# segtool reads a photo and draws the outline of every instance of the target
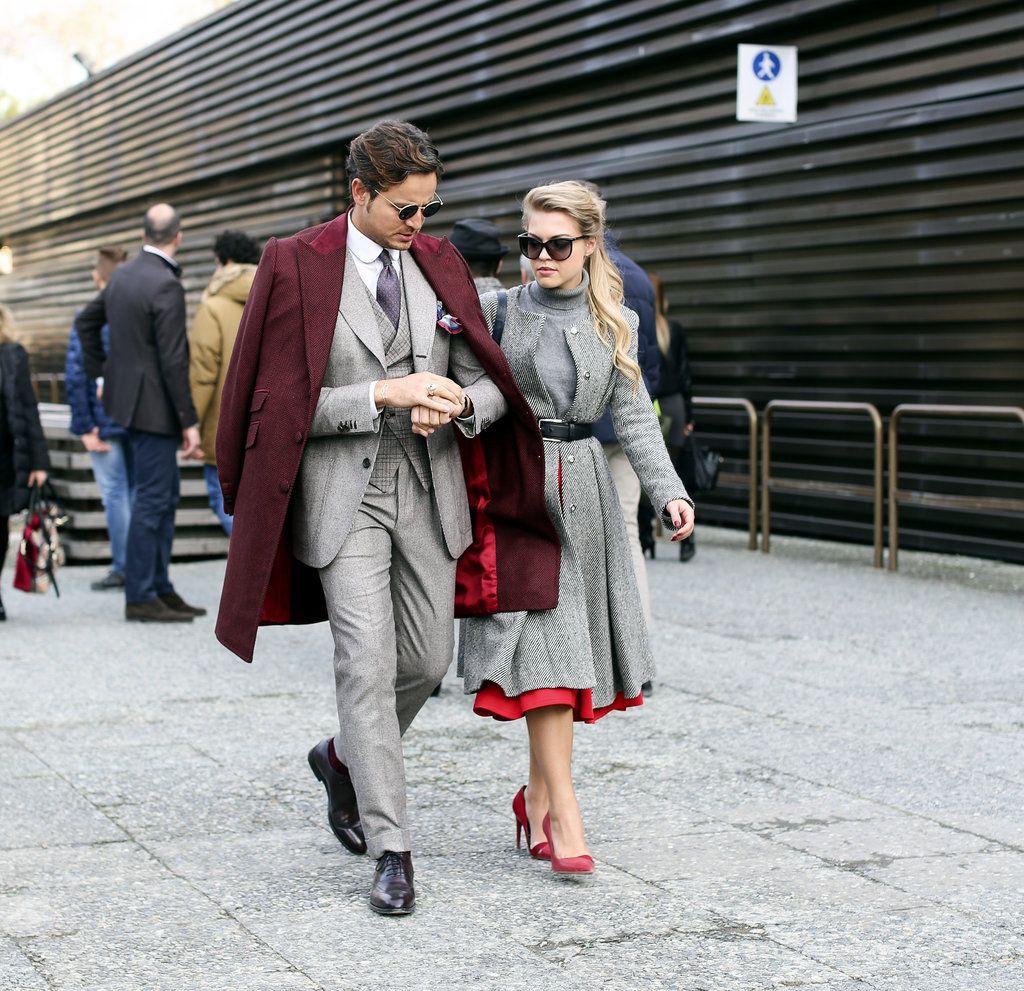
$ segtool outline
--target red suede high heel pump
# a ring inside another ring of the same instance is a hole
[[[592,874],[594,870],[594,861],[590,855],[582,855],[573,857],[561,858],[556,855],[550,829],[550,815],[546,815],[543,823],[543,827],[550,849],[550,857],[553,873],[570,875]]]
[[[526,809],[525,796],[526,788],[525,784],[515,796],[512,803],[512,808],[517,821],[516,834],[516,845],[519,850],[523,831],[525,830],[527,846],[531,857],[542,860],[551,860],[549,843],[543,841],[531,846],[531,832]]]

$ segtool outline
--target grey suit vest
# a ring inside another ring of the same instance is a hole
[[[370,479],[371,483],[382,489],[390,488],[401,462],[407,458],[412,465],[423,488],[430,489],[431,475],[425,438],[413,433],[411,425],[411,413],[408,409],[387,409],[381,414],[384,419],[376,461]],[[406,293],[403,293],[401,313],[397,330],[360,278],[360,283],[367,294],[379,326],[387,364],[387,378],[394,379],[409,375],[413,373],[412,340]]]

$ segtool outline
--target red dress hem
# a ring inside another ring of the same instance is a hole
[[[611,711],[623,711],[643,704],[643,697],[626,698],[622,692],[617,693],[613,701],[608,705],[593,709],[592,689],[575,689],[560,687],[530,690],[519,696],[508,697],[496,683],[486,680],[476,694],[473,709],[474,713],[483,717],[490,717],[500,721],[511,721],[523,717],[529,710],[556,705],[568,705],[573,711],[573,720],[592,724]]]

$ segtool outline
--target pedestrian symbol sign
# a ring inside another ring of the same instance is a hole
[[[797,118],[797,48],[789,46],[772,46],[741,44],[738,48],[737,71],[737,120],[780,123],[794,123]]]
[[[769,81],[774,80],[778,75],[781,68],[781,63],[778,56],[773,52],[768,50],[764,50],[755,57],[754,64],[754,72],[758,79]]]

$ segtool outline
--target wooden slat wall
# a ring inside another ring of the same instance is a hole
[[[0,282],[0,297],[14,306],[43,367],[56,363],[72,310],[90,295],[83,282],[94,245],[115,238],[129,243],[145,203],[168,197],[181,208],[188,226],[184,261],[193,298],[208,274],[211,236],[224,225],[283,235],[316,220],[344,186],[339,154],[350,135],[381,116],[407,116],[430,129],[450,166],[443,190],[449,206],[431,227],[440,234],[462,214],[492,216],[511,238],[518,230],[518,198],[537,181],[575,176],[598,181],[609,198],[613,223],[630,255],[668,281],[673,313],[687,325],[699,393],[753,398],[867,399],[886,412],[899,401],[1019,404],[1024,400],[1024,6],[989,0],[889,4],[835,0],[667,2],[508,2],[403,0],[387,6],[354,0],[259,0],[235,5],[0,129],[0,232],[14,246],[17,271]],[[1024,496],[1024,438],[1012,427],[908,422],[903,487]],[[780,417],[774,450],[779,474],[866,482],[870,455],[866,426],[842,417]],[[800,46],[800,122],[788,127],[734,121],[735,46],[739,41]],[[1011,514],[905,510],[906,545],[1024,560],[1024,524]],[[870,511],[862,502],[780,494],[773,502],[778,530],[868,540]],[[742,432],[735,416],[706,413],[701,424],[707,438],[727,454],[731,472],[744,469]],[[701,505],[702,518],[741,525],[743,492],[726,487]]]

